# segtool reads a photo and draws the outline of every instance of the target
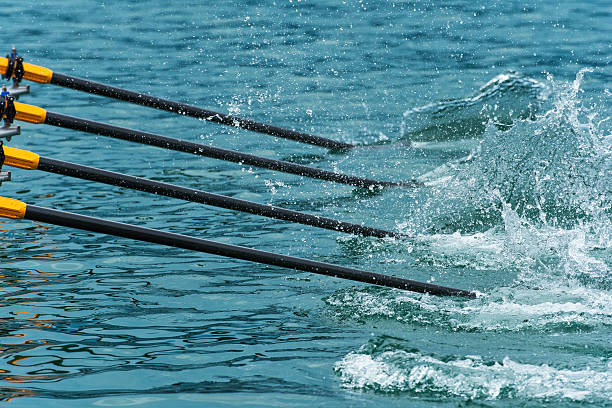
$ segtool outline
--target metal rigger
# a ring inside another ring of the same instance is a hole
[[[21,82],[24,78],[25,72],[23,60],[23,57],[19,56],[15,47],[13,46],[10,53],[5,57],[8,61],[7,67],[5,73],[2,74],[2,78],[8,80],[12,80],[12,85],[8,88],[8,92],[17,99],[21,95],[30,93],[30,85],[21,85]]]
[[[3,85],[0,94],[0,118],[2,118],[2,125],[0,128],[0,138],[6,138],[8,142],[11,140],[12,136],[20,134],[20,126],[12,126],[14,120],[16,115],[16,111],[14,103],[15,98],[7,89],[5,85]]]

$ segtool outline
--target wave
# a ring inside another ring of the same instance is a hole
[[[610,138],[600,125],[608,119],[599,120],[596,111],[582,105],[578,97],[583,76],[587,70],[581,70],[573,84],[558,83],[549,77],[553,98],[552,108],[531,120],[518,120],[511,129],[501,131],[491,124],[487,124],[478,147],[466,158],[445,164],[417,178],[431,188],[428,199],[432,206],[440,206],[442,216],[438,220],[438,232],[462,230],[463,224],[471,220],[483,218],[479,223],[482,231],[502,223],[502,207],[505,202],[522,217],[531,220],[540,220],[543,224],[570,227],[590,220],[609,224],[612,194]]]
[[[486,361],[478,356],[468,356],[456,359],[442,358],[424,354],[414,349],[403,349],[402,345],[388,341],[389,338],[381,337],[373,340],[357,352],[351,353],[335,364],[335,372],[340,376],[343,387],[362,390],[370,390],[387,393],[407,393],[421,396],[444,397],[448,398],[457,397],[467,400],[503,400],[517,398],[541,400],[566,400],[586,402],[607,402],[612,394],[612,360],[608,359],[600,367],[579,369],[558,369],[545,364],[528,364],[517,362],[507,357],[501,361]]]
[[[399,228],[414,235],[410,240],[385,241],[379,256],[394,259],[398,257],[418,268],[433,268],[432,275],[444,277],[459,271],[484,295],[471,300],[446,298],[402,292],[384,288],[362,287],[340,290],[324,299],[330,317],[346,324],[360,323],[402,334],[406,329],[434,331],[460,336],[466,333],[517,333],[540,336],[564,334],[607,333],[612,323],[612,239],[611,200],[612,138],[604,126],[608,118],[601,118],[595,106],[587,106],[580,100],[581,84],[586,70],[581,70],[570,84],[548,77],[546,87],[551,89],[549,108],[530,118],[516,120],[511,128],[501,130],[490,122],[486,125],[477,146],[468,157],[445,164],[418,178],[427,186],[414,194],[414,204],[407,203],[405,219],[397,221]],[[600,405],[609,404],[612,393],[612,363],[608,346],[592,350],[588,365],[583,359],[572,366],[557,367],[524,361],[515,356],[488,360],[475,356],[436,356],[408,347],[411,341],[378,336],[357,351],[349,353],[336,363],[335,370],[345,388],[388,393],[403,393],[440,399],[491,400],[504,401],[515,398],[539,401],[576,401]]]
[[[334,319],[341,321],[355,321],[377,323],[385,321],[389,324],[412,325],[437,328],[457,332],[472,332],[583,333],[612,325],[612,295],[607,291],[556,282],[557,287],[544,288],[536,285],[517,284],[506,287],[501,287],[476,300],[460,302],[453,300],[402,294],[394,291],[375,289],[351,289],[336,293],[325,299]]]
[[[480,89],[475,95],[464,98],[445,100],[410,109],[404,113],[401,131],[402,137],[414,143],[451,141],[481,137],[485,130],[487,124],[491,123],[501,130],[508,130],[517,120],[534,119],[542,104],[547,97],[547,88],[543,83],[512,71],[508,71],[495,77]]]

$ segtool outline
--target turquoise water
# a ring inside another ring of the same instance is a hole
[[[2,220],[0,377],[3,406],[25,407],[139,406],[146,407],[236,406],[535,407],[605,406],[612,404],[611,157],[612,7],[609,2],[394,2],[278,0],[274,2],[59,2],[13,2],[2,7],[1,27],[6,53],[14,43],[28,61],[65,73],[360,145],[344,154],[45,85],[35,85],[23,101],[58,112],[357,175],[397,182],[417,177],[425,186],[371,193],[337,185],[40,125],[25,124],[9,145],[51,157],[410,234],[413,239],[391,240],[355,237],[33,171],[13,170],[13,182],[2,184],[2,194],[31,203],[266,250],[479,291],[484,296],[471,300],[425,296],[24,221]]]

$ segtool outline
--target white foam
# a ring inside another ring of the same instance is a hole
[[[335,307],[337,317],[343,319],[386,319],[409,324],[422,324],[454,330],[481,331],[547,331],[560,328],[564,330],[582,330],[586,327],[592,327],[612,324],[612,296],[609,292],[577,286],[557,286],[545,289],[516,287],[498,289],[493,293],[468,301],[459,301],[431,296],[405,294],[395,291],[372,293],[366,289],[346,290],[336,293],[325,300],[328,305]]]
[[[609,194],[610,190],[611,137],[603,134],[590,110],[577,100],[584,71],[580,71],[574,83],[567,85],[551,83],[555,91],[550,110],[534,120],[516,120],[512,129],[503,132],[490,125],[484,130],[482,144],[469,158],[443,165],[420,178],[431,190],[425,190],[418,209],[412,209],[401,229],[418,232],[421,224],[437,232],[395,244],[408,247],[415,263],[440,269],[462,268],[479,276],[490,273],[483,281],[492,283],[486,295],[470,301],[367,288],[343,290],[327,298],[326,302],[340,318],[377,319],[457,331],[510,331],[560,332],[608,329],[612,324],[611,260],[612,226]],[[334,366],[344,387],[387,392],[431,393],[471,399],[503,400],[513,398],[599,402],[612,400],[612,358],[603,358],[593,366],[559,367],[515,361],[509,358],[485,362],[477,357],[458,357],[451,361],[400,349],[373,351],[365,347],[358,352],[350,353]],[[482,214],[483,223],[476,224]]]
[[[376,356],[360,353],[350,353],[335,365],[335,372],[339,374],[344,387],[365,390],[369,389],[385,392],[431,393],[457,396],[467,399],[483,399],[490,400],[511,398],[544,399],[565,399],[577,401],[612,400],[612,359],[597,369],[587,367],[575,370],[565,369],[557,369],[546,364],[538,365],[518,363],[507,357],[501,362],[485,363],[478,356],[445,362],[429,356],[399,350],[384,352]]]

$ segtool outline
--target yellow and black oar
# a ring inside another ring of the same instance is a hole
[[[41,156],[29,151],[3,146],[0,141],[0,153],[4,152],[4,165],[31,170],[37,169],[43,171],[106,184],[180,199],[228,209],[297,223],[316,227],[348,233],[382,238],[386,237],[405,238],[406,236],[398,233],[341,221],[329,218],[317,216],[270,205],[266,205],[207,192],[113,172]]]
[[[41,83],[47,83],[116,99],[140,105],[162,110],[226,125],[305,143],[333,149],[346,149],[354,147],[350,144],[300,132],[257,122],[251,120],[217,112],[182,103],[176,102],[99,83],[55,72],[47,68],[23,62],[23,79]],[[0,71],[3,75],[12,70],[9,59],[0,57]]]
[[[237,246],[153,229],[86,216],[28,204],[14,199],[0,197],[0,216],[16,219],[25,219],[132,239],[244,260],[329,276],[411,291],[436,295],[466,297],[471,298],[476,297],[476,293],[469,291],[425,283],[346,267]]]
[[[108,124],[51,112],[36,106],[14,102],[16,114],[14,119],[37,124],[45,124],[119,139],[217,159],[242,164],[318,179],[365,188],[408,186],[412,187],[418,184],[414,181],[400,182],[380,181],[328,171],[285,161],[275,160],[191,142],[165,136],[116,126]]]

